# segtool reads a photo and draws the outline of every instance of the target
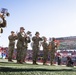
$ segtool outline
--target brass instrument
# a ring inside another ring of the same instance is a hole
[[[48,46],[48,50],[51,50],[52,49],[51,42],[50,42]]]
[[[48,50],[52,50],[52,48],[51,41],[48,46]],[[56,50],[59,46],[59,45],[56,41],[55,43],[55,48]]]

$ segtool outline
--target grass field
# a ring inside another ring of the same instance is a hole
[[[44,65],[38,64],[40,65],[32,65],[31,63],[17,64],[15,62],[13,63],[7,62],[7,60],[2,60],[5,61],[5,62],[0,61],[0,75],[76,75],[76,67],[72,67],[60,66],[56,66]]]

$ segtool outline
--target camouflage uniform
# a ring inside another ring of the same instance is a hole
[[[43,49],[43,64],[44,66],[47,61],[48,59],[48,44],[45,42],[42,43]]]
[[[25,62],[25,60],[27,53],[28,43],[30,43],[30,38],[28,37],[26,38],[25,39],[25,48],[23,52],[23,62]]]
[[[24,55],[25,43],[25,37],[23,37],[21,32],[20,31],[17,35],[18,39],[17,44],[17,63],[22,63],[23,61],[23,55],[24,57],[23,53]]]
[[[42,38],[39,37],[38,39],[35,35],[32,39],[33,43],[33,48],[32,46],[33,50],[33,64],[36,64],[36,62],[38,58],[39,46],[39,41],[42,41]]]
[[[55,48],[56,46],[54,41],[51,41],[51,47],[50,56],[51,54],[50,64],[52,65],[54,61],[55,55],[56,48],[55,50]]]
[[[8,38],[9,40],[9,46],[8,57],[8,61],[12,61],[12,58],[15,45],[15,41],[17,38],[17,36],[10,35]]]

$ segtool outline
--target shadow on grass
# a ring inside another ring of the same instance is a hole
[[[2,65],[7,64],[15,64],[22,65],[26,64],[29,65],[27,64],[32,65],[32,64],[27,63],[21,64],[16,63],[18,62],[0,62],[0,64],[4,64]]]
[[[73,72],[71,71],[76,72],[76,70],[70,69],[45,69],[37,68],[39,69],[34,68],[36,69],[32,68],[14,68],[4,67],[0,67],[0,72],[23,72],[24,70],[24,72],[37,71],[44,71],[51,72],[49,71],[55,72],[56,71],[57,72],[62,71],[66,71]]]
[[[0,62],[0,64],[7,64],[11,63],[12,64],[16,64],[12,62]]]

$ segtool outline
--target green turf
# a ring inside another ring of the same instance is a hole
[[[57,66],[43,65],[34,65],[26,63],[24,64],[8,63],[9,62],[1,62],[0,65],[0,75],[76,75],[76,67],[71,67],[61,66]]]

